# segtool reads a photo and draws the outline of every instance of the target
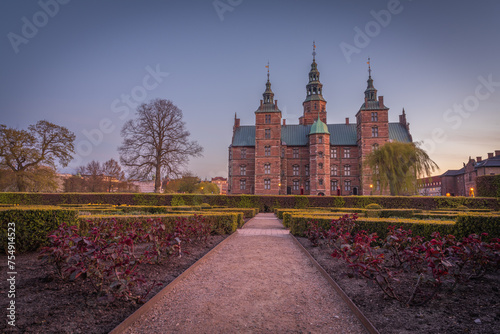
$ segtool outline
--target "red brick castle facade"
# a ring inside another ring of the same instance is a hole
[[[389,141],[412,142],[404,109],[398,123],[388,123],[388,109],[384,104],[382,95],[377,98],[377,91],[374,87],[370,68],[364,102],[356,115],[356,124],[349,124],[348,117],[345,124],[327,124],[326,101],[322,94],[323,90],[314,52],[306,92],[306,98],[303,104],[303,115],[299,119],[299,124],[291,125],[285,124],[271,88],[268,74],[265,91],[259,107],[255,112],[256,121],[254,126],[242,126],[235,114],[232,141],[229,150],[228,194],[248,194],[271,195],[299,194],[308,195],[360,195],[381,194],[377,184],[372,184],[371,170],[365,165],[365,157],[373,150]]]

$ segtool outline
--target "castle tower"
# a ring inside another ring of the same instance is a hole
[[[274,100],[274,94],[271,89],[271,84],[269,78],[269,63],[266,67],[268,68],[266,87],[265,91],[259,107],[255,112],[256,119],[255,132],[255,188],[254,193],[258,194],[279,195],[281,162],[280,159],[281,129],[281,112],[278,108],[277,104],[277,100]]]
[[[361,175],[360,195],[381,194],[380,190],[376,181],[374,182],[372,178],[372,172],[366,163],[366,158],[372,151],[377,149],[389,141],[389,135],[388,108],[384,105],[383,96],[379,96],[377,101],[377,91],[373,84],[373,80],[371,76],[371,70],[370,59],[368,59],[368,67],[369,76],[367,83],[367,88],[364,93],[365,97],[364,102],[356,115],[357,125],[357,141]]]
[[[309,73],[309,81],[306,87],[306,98],[303,103],[303,107],[304,113],[299,119],[299,123],[306,125],[313,124],[319,116],[321,122],[326,123],[327,119],[326,108],[326,101],[322,95],[322,85],[319,79],[320,73],[317,67],[317,63],[315,61],[315,56],[316,54],[315,49],[316,47],[314,42],[313,44],[313,61],[311,65],[311,69]]]
[[[327,126],[318,116],[317,120],[312,124],[309,134],[309,151],[310,181],[310,195],[316,195],[322,194],[325,195],[330,195],[330,134]]]

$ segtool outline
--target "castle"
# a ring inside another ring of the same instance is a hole
[[[326,101],[322,95],[323,87],[320,81],[320,74],[313,51],[313,59],[306,89],[306,97],[303,103],[303,114],[296,125],[286,124],[279,109],[272,90],[268,72],[265,92],[258,108],[255,112],[255,125],[247,126],[240,125],[240,119],[235,115],[232,140],[229,150],[228,181],[228,194],[287,195],[356,195],[385,194],[378,182],[373,183],[371,171],[365,163],[368,154],[389,141],[412,142],[404,108],[398,123],[389,123],[388,118],[388,108],[384,104],[383,96],[377,97],[377,91],[374,87],[370,66],[364,102],[356,115],[356,124],[350,124],[347,117],[345,124],[326,124],[327,120]]]

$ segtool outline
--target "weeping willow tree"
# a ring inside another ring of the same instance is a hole
[[[439,168],[437,164],[432,160],[424,150],[420,148],[418,143],[411,143],[391,142],[384,145],[369,154],[366,161],[372,172],[373,183],[380,182],[381,189],[385,189],[389,186],[390,194],[394,196],[406,194],[415,194],[417,189],[417,179],[421,177],[430,176],[431,172]]]

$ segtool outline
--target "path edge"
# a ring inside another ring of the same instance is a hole
[[[188,276],[199,266],[204,263],[217,252],[223,247],[225,246],[226,242],[233,238],[237,235],[237,231],[236,231],[222,241],[207,253],[161,290],[153,297],[123,321],[111,331],[110,330],[109,334],[119,334],[123,333],[144,314],[151,310],[163,297],[171,291],[181,282]]]
[[[290,234],[293,240],[298,247],[311,261],[316,268],[321,274],[329,283],[333,288],[339,295],[370,334],[381,334],[368,319],[364,315],[361,311],[347,295],[342,289],[324,269],[293,235]]]

